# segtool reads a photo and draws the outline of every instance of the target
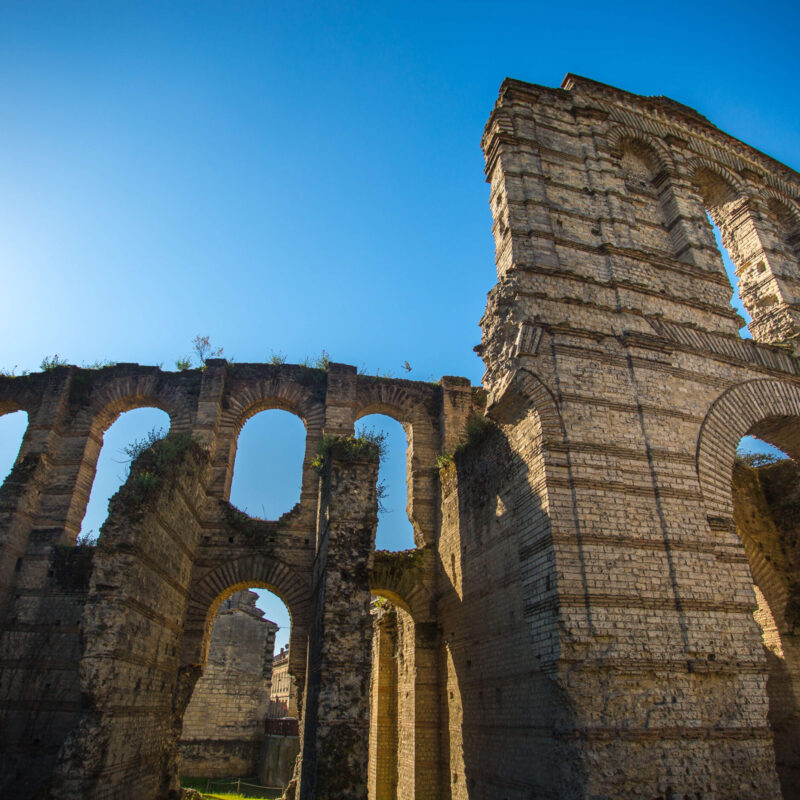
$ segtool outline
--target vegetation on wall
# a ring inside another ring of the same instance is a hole
[[[446,469],[452,465],[455,459],[464,454],[469,450],[484,441],[488,434],[496,428],[495,423],[483,414],[479,408],[473,406],[472,412],[468,418],[458,443],[452,453],[444,453],[436,456],[436,466],[439,470]]]
[[[381,458],[385,452],[385,434],[370,430],[359,431],[358,435],[342,436],[326,435],[322,437],[318,446],[316,455],[311,465],[318,473],[322,472],[327,461],[331,458],[346,462],[362,459]]]
[[[140,511],[148,505],[156,495],[157,489],[175,476],[186,455],[191,451],[204,463],[208,458],[208,454],[189,433],[174,433],[158,439],[159,432],[154,430],[143,439],[126,448],[126,454],[134,454],[129,478],[112,500],[111,504],[122,503],[131,514]]]

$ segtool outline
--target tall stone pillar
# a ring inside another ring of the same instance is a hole
[[[414,654],[415,682],[414,689],[415,739],[414,743],[415,753],[414,793],[415,800],[439,800],[439,759],[440,713],[438,671],[438,632],[436,624],[432,622],[424,623],[419,622],[414,625]]]
[[[752,200],[743,198],[731,205],[719,222],[723,240],[736,266],[742,302],[753,320],[748,326],[755,340],[772,343],[797,337],[800,332],[800,298],[796,286],[796,265],[776,245],[759,214],[757,206]]]
[[[372,625],[370,614],[369,568],[377,522],[376,484],[378,471],[378,448],[366,442],[361,446],[345,440],[335,440],[325,457],[321,479],[313,595],[314,613],[309,644],[303,734],[303,749],[299,788],[299,800],[366,800],[369,739],[369,695]]]
[[[395,655],[397,643],[397,628],[396,613],[393,607],[378,608],[374,629],[372,675],[371,687],[372,695],[372,715],[370,721],[369,800],[395,800],[397,793],[398,774],[397,761],[397,725],[398,703],[397,666]]]

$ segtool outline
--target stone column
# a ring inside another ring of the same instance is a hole
[[[372,675],[371,687],[372,699],[370,727],[369,800],[395,800],[397,793],[397,722],[398,700],[397,667],[395,656],[397,631],[396,626],[396,614],[391,606],[379,609],[374,628]]]
[[[439,636],[436,623],[419,623],[414,624],[414,696],[415,772],[414,776],[415,800],[439,800],[439,777],[440,755],[439,748],[440,726],[440,711],[438,669],[439,652],[438,647]]]
[[[370,614],[369,568],[377,523],[377,499],[375,490],[378,470],[378,452],[375,446],[354,447],[342,439],[334,443],[325,459],[321,480],[313,596],[314,613],[309,644],[305,699],[302,764],[300,772],[299,800],[366,800],[369,739],[369,690],[372,626]]]
[[[198,399],[196,415],[192,429],[192,435],[212,455],[212,465],[209,483],[209,493],[213,496],[228,496],[233,475],[232,462],[235,457],[235,449],[232,453],[230,448],[225,446],[229,442],[225,436],[220,437],[220,424],[224,404],[223,400],[227,379],[227,360],[219,358],[207,359],[203,373]]]
[[[787,259],[772,239],[752,200],[740,199],[730,208],[719,222],[723,242],[736,266],[736,273],[739,278],[739,291],[743,303],[753,320],[748,326],[755,340],[769,343],[780,342],[797,336],[800,331],[800,297],[797,292],[794,278],[797,267]]]
[[[327,383],[325,429],[326,433],[345,436],[352,435],[355,421],[354,416],[356,403],[357,381],[357,369],[349,365],[332,362],[327,367]]]

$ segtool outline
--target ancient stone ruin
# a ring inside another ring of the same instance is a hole
[[[255,606],[256,592],[239,591],[224,601],[214,621],[205,668],[192,693],[191,699],[184,713],[180,741],[181,773],[205,778],[256,775],[269,706],[276,624],[263,618],[263,613]]]
[[[774,799],[800,797],[800,684],[797,474],[793,463],[752,471],[734,465],[740,437],[750,433],[800,457],[800,175],[725,133],[692,109],[663,97],[642,97],[570,74],[559,90],[506,79],[483,136],[496,250],[497,286],[489,293],[479,351],[487,367],[482,388],[448,376],[435,384],[362,376],[352,367],[331,362],[326,369],[209,360],[204,369],[173,373],[130,363],[93,371],[72,366],[0,381],[0,414],[24,408],[30,420],[16,464],[0,490],[0,671],[2,797],[96,800],[177,798],[181,723],[205,664],[212,621],[225,598],[249,586],[268,587],[285,601],[292,619],[288,669],[296,686],[302,749],[286,796],[307,800],[686,800]],[[270,407],[294,411],[306,425],[307,441],[300,503],[276,522],[247,517],[228,503],[238,433],[249,416]],[[139,457],[111,506],[97,547],[75,546],[104,432],[122,411],[157,406],[171,416],[170,434]],[[400,420],[408,434],[408,508],[417,547],[401,553],[375,552],[377,448],[352,436],[356,420],[376,411]],[[717,225],[736,266],[753,340],[744,340],[708,214]],[[385,599],[372,614],[371,595]]]

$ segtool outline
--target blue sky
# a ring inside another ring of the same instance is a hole
[[[109,359],[172,366],[196,334],[208,335],[237,361],[261,361],[277,350],[292,363],[327,350],[334,360],[398,375],[407,359],[417,380],[455,373],[479,382],[483,367],[473,352],[486,292],[494,282],[491,225],[479,138],[504,76],[555,86],[571,71],[642,94],[664,94],[696,108],[719,127],[795,168],[800,167],[800,142],[796,3],[638,3],[120,2],[6,2],[0,2],[0,246],[5,305],[0,321],[0,367],[36,370],[43,356],[56,353],[74,363]],[[293,489],[276,486],[281,467],[258,467],[266,453],[284,453],[273,429],[254,444],[255,477],[240,502],[258,512],[269,484],[285,501]],[[404,497],[387,503],[402,528]],[[402,464],[402,440],[389,447]]]

